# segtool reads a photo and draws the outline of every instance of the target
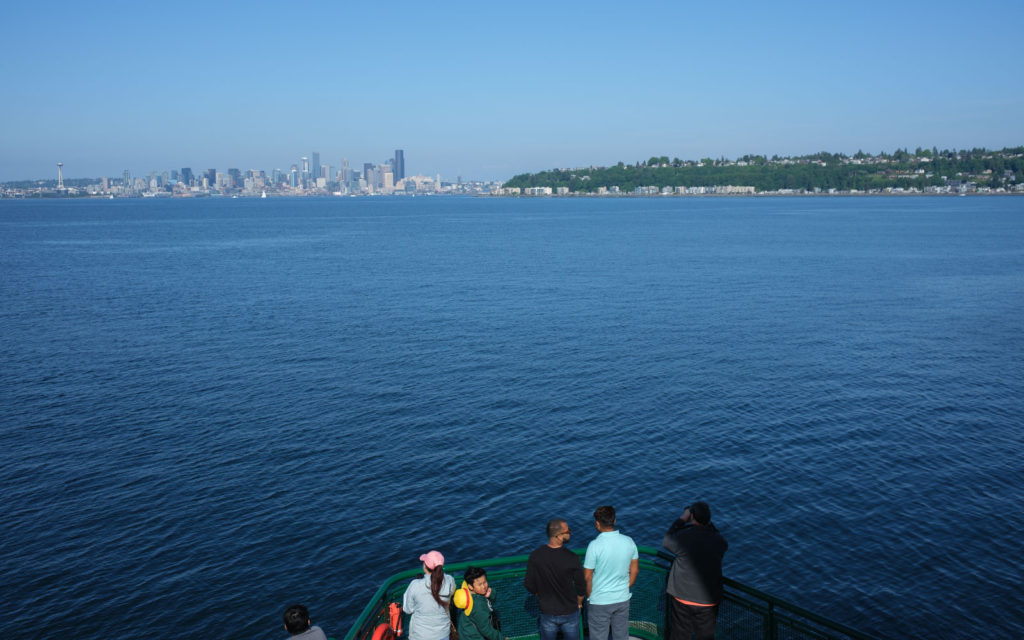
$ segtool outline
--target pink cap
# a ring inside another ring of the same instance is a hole
[[[432,550],[427,553],[420,556],[419,560],[425,563],[427,569],[432,570],[436,567],[444,565],[444,558],[442,554],[436,550]]]

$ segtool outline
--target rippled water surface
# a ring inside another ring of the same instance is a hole
[[[886,638],[1015,637],[1024,633],[1021,538],[1024,529],[1024,198],[624,199],[303,199],[160,201],[0,201],[0,625],[6,637],[281,638],[280,612],[294,600],[308,604],[317,623],[339,639],[384,577],[415,565],[418,554],[436,546],[454,561],[526,552],[543,541],[543,523],[554,514],[569,518],[577,547],[591,540],[590,515],[597,504],[615,504],[622,529],[642,544],[657,546],[667,525],[693,498],[705,498],[730,543],[725,570],[733,578]]]

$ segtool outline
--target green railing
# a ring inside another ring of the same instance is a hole
[[[878,640],[871,636],[732,580],[726,578],[724,598],[719,611],[716,637],[723,640]],[[463,571],[469,566],[486,567],[489,583],[495,596],[495,608],[500,614],[502,635],[514,640],[529,640],[538,638],[537,619],[539,613],[536,598],[525,590],[523,583],[528,555],[446,565],[445,569],[461,584]],[[640,547],[640,572],[632,590],[630,613],[630,635],[641,640],[664,640],[667,636],[667,620],[664,591],[672,554],[649,547]],[[346,636],[344,640],[371,640],[375,628],[386,621],[387,603],[400,602],[409,582],[423,575],[421,567],[390,576],[376,592]],[[402,626],[409,629],[407,617]]]

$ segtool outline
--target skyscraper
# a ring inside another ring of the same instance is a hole
[[[374,167],[372,163],[364,163],[363,168],[363,178],[368,186],[372,190],[376,182],[376,178],[374,174]]]
[[[314,151],[311,155],[312,157],[312,161],[311,174],[314,180],[321,177],[321,171],[320,156],[319,152]]]
[[[191,168],[187,167],[181,168],[181,181],[184,185],[188,186],[192,186],[194,182],[194,177]]]
[[[349,166],[349,162],[347,158],[343,158],[341,162],[341,167],[339,171],[339,180],[347,189],[353,180],[353,173]]]
[[[405,178],[404,154],[404,150],[396,149],[393,165],[394,179],[395,177],[396,182]]]

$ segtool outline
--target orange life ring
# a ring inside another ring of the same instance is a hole
[[[395,637],[395,632],[388,623],[380,623],[375,629],[372,636],[372,640],[393,640]]]

